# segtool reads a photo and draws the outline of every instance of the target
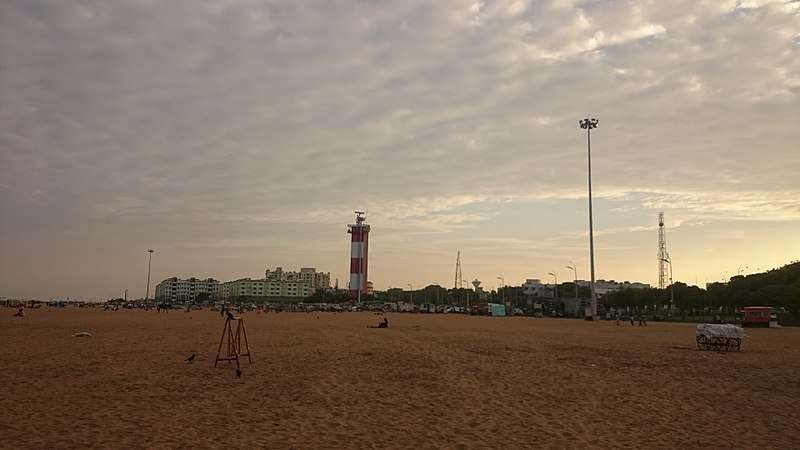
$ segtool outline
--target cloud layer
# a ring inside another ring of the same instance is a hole
[[[454,254],[456,249],[487,238],[512,253],[518,243],[551,240],[537,229],[553,227],[565,247],[584,229],[585,139],[576,122],[588,113],[601,119],[593,138],[595,194],[632,223],[616,224],[613,212],[598,210],[600,227],[620,231],[651,224],[654,212],[666,210],[675,223],[706,223],[696,233],[710,233],[707,223],[764,221],[797,225],[800,221],[800,134],[796,125],[800,103],[800,1],[519,1],[285,2],[241,1],[43,2],[19,0],[0,4],[0,210],[2,217],[3,295],[57,295],[67,289],[79,295],[103,296],[140,278],[142,248],[159,245],[163,277],[195,270],[214,276],[259,275],[263,265],[317,265],[343,278],[347,269],[345,225],[353,209],[366,209],[387,253],[372,257],[379,288],[413,279],[420,284],[450,272],[451,260],[427,253],[433,246]],[[531,277],[541,270],[534,251],[507,261],[475,245],[472,255],[488,268],[475,275],[491,279],[498,270]],[[64,261],[79,242],[91,268],[65,270],[54,287],[43,287],[45,261]],[[651,273],[606,263],[607,275],[652,278]],[[774,249],[767,260],[789,259],[796,248]],[[629,261],[650,260],[651,247],[628,253]],[[543,225],[540,207],[563,211]],[[187,250],[208,262],[199,266],[179,256]],[[418,273],[405,270],[403,261],[417,261]],[[736,225],[757,241],[752,225]],[[570,258],[585,258],[578,241]]]

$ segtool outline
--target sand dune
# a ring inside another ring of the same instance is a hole
[[[370,313],[250,314],[244,315],[254,363],[243,363],[243,378],[237,379],[231,367],[212,367],[223,322],[219,315],[208,311],[158,313],[141,311],[55,310],[29,311],[25,318],[12,318],[12,310],[0,310],[0,425],[3,448],[149,447],[376,448],[800,448],[800,328],[749,330],[743,353],[727,354],[696,351],[693,325],[652,323],[644,328],[573,320],[417,315],[389,315],[390,329],[366,329],[380,318]],[[89,331],[92,337],[73,338],[78,331]],[[192,352],[198,355],[193,364],[183,362]]]

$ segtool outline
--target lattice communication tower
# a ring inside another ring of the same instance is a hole
[[[455,274],[454,289],[459,289],[463,288],[463,281],[461,268],[460,255],[460,249],[457,254],[457,259],[456,263]]]
[[[659,215],[658,242],[658,285],[659,289],[665,289],[669,284],[669,274],[667,265],[670,263],[670,258],[667,251],[664,218],[664,214],[662,211]]]

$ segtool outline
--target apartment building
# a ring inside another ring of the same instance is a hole
[[[206,293],[210,299],[217,298],[219,293],[219,281],[212,278],[201,279],[193,277],[186,279],[180,279],[176,277],[172,277],[164,280],[155,286],[155,297],[157,301],[194,301],[200,293]]]
[[[274,297],[303,298],[313,294],[314,288],[305,282],[297,281],[243,278],[238,280],[221,283],[219,290],[221,299],[226,300],[232,300],[238,297]]]
[[[330,289],[330,272],[317,272],[315,268],[301,268],[299,272],[293,271],[284,271],[282,267],[278,267],[273,271],[268,268],[265,272],[265,280],[272,281],[280,281],[301,282],[305,283],[310,287],[314,289]]]

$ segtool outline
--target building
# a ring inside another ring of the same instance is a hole
[[[218,297],[219,293],[219,281],[212,278],[202,279],[195,278],[181,279],[173,277],[164,280],[157,285],[155,289],[155,297],[157,301],[165,302],[180,301],[194,301],[200,293],[208,294],[208,299],[214,299]]]
[[[283,271],[282,267],[278,267],[273,271],[266,269],[264,279],[270,281],[289,281],[302,282],[315,289],[331,289],[330,278],[330,273],[317,272],[315,268],[301,268],[299,272],[291,271]]]
[[[650,288],[650,285],[645,283],[624,281],[625,282],[617,282],[614,280],[596,280],[595,285],[595,292],[597,296],[602,296],[608,293],[622,289],[645,289]],[[588,281],[582,280],[578,280],[578,286],[589,288],[591,283]]]
[[[352,298],[356,299],[363,295],[367,295],[368,265],[368,240],[370,229],[370,225],[364,223],[366,219],[363,212],[356,211],[356,224],[348,224],[348,232],[351,236],[350,278],[349,287]]]
[[[540,279],[526,279],[525,283],[522,286],[524,295],[529,298],[532,297],[552,297],[553,291],[553,284],[548,284],[542,283]]]
[[[222,283],[219,288],[220,298],[226,301],[231,301],[240,297],[289,298],[304,298],[309,296],[314,293],[314,288],[302,281],[293,281],[274,279],[259,279],[253,280],[249,278],[245,278],[237,280]]]
[[[478,300],[485,300],[488,298],[488,294],[483,288],[481,285],[481,281],[477,279],[474,279],[471,283],[474,287],[474,291]]]

